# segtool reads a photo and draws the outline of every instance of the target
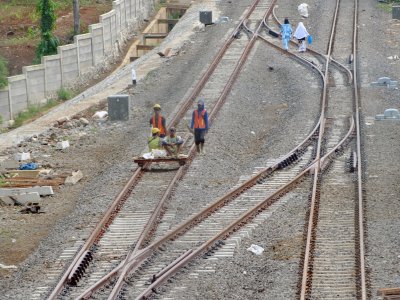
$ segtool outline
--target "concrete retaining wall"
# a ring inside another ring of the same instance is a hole
[[[23,74],[15,76],[8,77],[8,87],[0,91],[0,113],[4,126],[20,112],[27,109],[31,105],[45,102],[47,96],[55,94],[62,86],[66,87],[70,86],[79,79],[79,77],[107,64],[108,59],[119,54],[120,46],[131,32],[138,27],[143,20],[149,16],[154,8],[155,0],[115,0],[111,11],[100,16],[100,22],[89,26],[89,33],[74,36],[74,44],[66,45],[58,47],[58,54],[44,57],[41,64],[23,67]]]

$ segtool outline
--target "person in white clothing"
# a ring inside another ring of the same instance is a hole
[[[136,72],[133,67],[131,72],[132,76],[132,83],[134,87],[136,84]]]
[[[298,41],[299,45],[299,52],[305,52],[306,50],[306,39],[309,35],[303,23],[304,22],[299,22],[299,23],[293,35]]]

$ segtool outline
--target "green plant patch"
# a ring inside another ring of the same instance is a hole
[[[377,7],[380,9],[388,13],[391,13],[392,11],[392,5],[388,3],[379,3],[378,2]]]
[[[1,55],[0,57],[0,88],[3,88],[7,86],[8,84],[8,78],[7,80],[8,73],[7,62]]]
[[[57,96],[59,100],[65,101],[71,99],[73,97],[73,93],[69,90],[63,87],[61,87],[57,92]]]
[[[49,99],[45,104],[39,105],[30,105],[27,110],[20,112],[14,119],[15,122],[11,128],[15,128],[19,127],[29,121],[31,121],[39,117],[52,108],[60,103],[59,101],[53,99]]]

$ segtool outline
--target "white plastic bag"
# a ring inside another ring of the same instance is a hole
[[[144,153],[143,156],[144,159],[153,159],[154,157],[152,153],[150,152],[148,153]]]
[[[264,250],[263,248],[257,245],[253,244],[247,249],[247,250],[252,252],[257,255],[261,255]]]
[[[162,158],[167,156],[167,154],[166,150],[152,149],[152,154],[154,157],[155,158]]]
[[[298,6],[298,10],[299,14],[303,17],[308,18],[309,14],[308,16],[308,9],[309,5],[305,3],[303,3]]]

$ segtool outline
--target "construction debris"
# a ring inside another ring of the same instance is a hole
[[[16,153],[15,158],[15,160],[20,161],[22,161],[29,160],[31,157],[29,152],[23,152],[21,153]]]
[[[65,185],[73,185],[80,181],[83,177],[83,173],[79,170],[75,172],[72,172],[72,175],[67,177],[65,181]]]
[[[33,214],[39,213],[40,209],[40,205],[39,207],[38,203],[30,203],[19,212],[24,214],[35,213]]]
[[[29,193],[36,192],[40,195],[43,196],[52,195],[54,194],[53,189],[51,186],[33,186],[35,187],[19,188],[0,188],[0,196],[12,196]]]
[[[69,146],[69,141],[60,141],[62,142],[58,142],[56,146],[56,149],[61,150],[63,150],[69,147],[70,145]]]

